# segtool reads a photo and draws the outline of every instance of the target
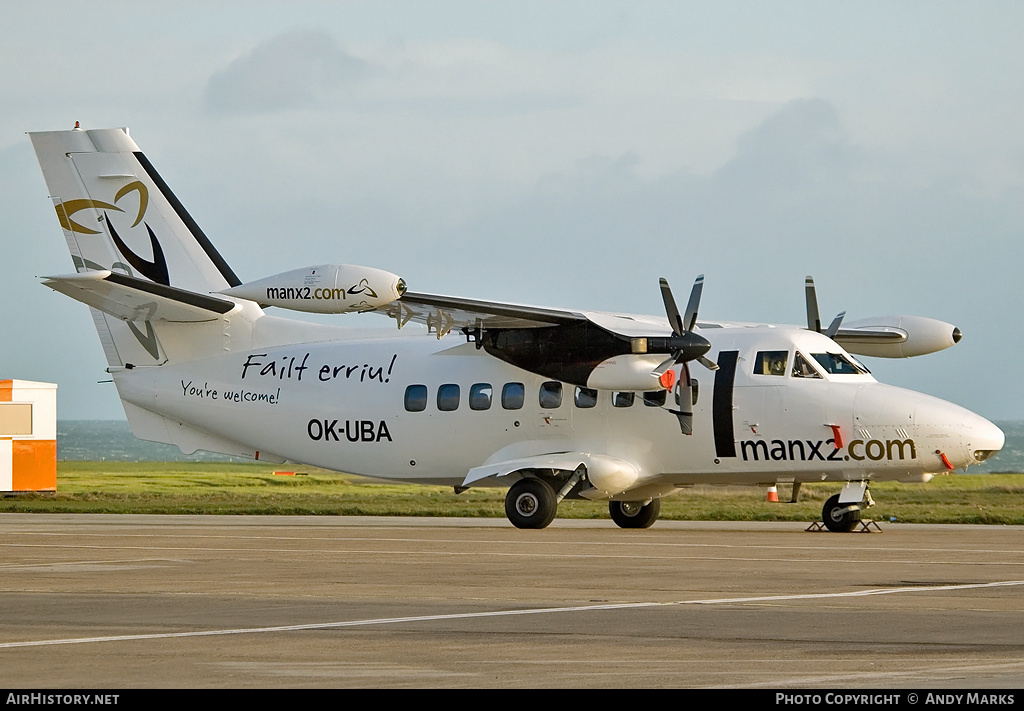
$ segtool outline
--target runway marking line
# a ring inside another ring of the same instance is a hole
[[[742,604],[802,600],[846,598],[897,594],[1024,586],[1024,580],[985,583],[891,588],[829,593],[814,593],[738,598],[719,598],[665,602],[635,602],[547,608],[534,608],[485,612],[426,615],[263,627],[194,631],[190,632],[162,633],[42,640],[0,643],[0,649],[6,649],[108,642],[184,638],[298,631],[452,620],[575,612],[584,612],[694,605]]]
[[[213,534],[192,535],[188,533],[174,532],[161,534],[141,533],[118,534],[124,538],[169,538],[248,540],[260,542],[268,540],[298,541],[361,542],[398,542],[432,544],[456,544],[462,546],[469,544],[507,546],[509,541],[494,539],[465,539],[392,537],[345,535],[333,536],[308,536]],[[683,543],[675,541],[644,540],[614,541],[597,541],[575,540],[570,543],[577,546],[624,547],[721,548],[731,549],[812,550],[819,551],[824,548],[820,545],[761,544],[707,543]],[[1004,555],[1008,552],[1004,549],[970,548],[950,548],[891,546],[864,546],[858,540],[854,550],[867,553],[882,551],[965,553],[996,553]],[[90,537],[109,539],[111,534],[80,532],[68,533],[67,531],[47,532],[12,530],[3,532],[5,539],[15,535],[65,537],[79,539]],[[827,549],[845,552],[850,550],[841,544]],[[47,544],[4,544],[13,545],[47,547]]]
[[[404,549],[400,550],[368,548],[258,548],[195,546],[165,546],[98,544],[75,544],[1,543],[0,548],[57,548],[69,550],[176,552],[184,551],[192,553],[212,552],[216,553],[233,552],[240,555],[254,553],[262,555],[273,554],[321,556],[327,555],[340,556],[362,555],[367,556],[389,555],[453,557],[457,556],[476,557],[480,553],[474,550],[458,551],[423,549]],[[636,555],[625,552],[619,553],[581,553],[573,552],[555,553],[524,549],[520,552],[503,550],[487,552],[490,556],[508,558],[555,559],[625,559],[636,560]],[[894,559],[887,562],[895,564],[995,566],[1018,567],[1024,565],[1024,560],[960,560],[915,558],[911,559]],[[643,561],[667,560],[672,561],[705,560],[748,562],[764,561],[764,557],[688,555],[674,554],[644,554]],[[817,563],[833,561],[834,557],[784,557],[776,555],[771,558],[774,563]],[[856,551],[807,548],[819,552],[848,554]],[[844,561],[854,563],[875,563],[873,559],[850,560],[847,556]],[[964,551],[976,554],[980,551]]]

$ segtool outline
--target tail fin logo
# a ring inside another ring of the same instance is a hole
[[[138,192],[138,212],[131,227],[137,226],[143,219],[148,208],[149,196],[147,186],[140,181],[135,181],[123,187],[116,193],[113,204],[91,199],[81,199],[73,200],[57,205],[56,209],[61,226],[68,231],[84,234],[99,234],[98,230],[91,229],[71,219],[72,215],[81,210],[90,208],[107,211],[126,212],[116,204],[124,197],[134,192]],[[115,229],[106,211],[103,216],[115,245],[130,265],[152,281],[170,286],[169,277],[165,256],[158,240],[148,223],[144,223],[150,238],[153,254],[153,261],[147,261],[132,251],[125,243]]]
[[[169,277],[165,258],[161,247],[152,229],[146,224],[152,247],[154,258],[152,262],[146,261],[130,250],[117,233],[108,219],[107,223],[112,237],[119,250],[128,262],[142,274],[153,281],[169,286]]]

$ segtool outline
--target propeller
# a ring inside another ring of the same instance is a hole
[[[660,278],[660,286],[668,320],[673,331],[672,336],[665,339],[653,338],[649,339],[652,346],[663,348],[671,352],[671,356],[657,367],[653,372],[659,377],[673,366],[695,360],[711,370],[717,370],[718,366],[704,355],[711,347],[707,340],[693,332],[696,323],[699,304],[703,287],[704,275],[699,275],[691,291],[684,316],[680,314],[668,282],[665,278]]]
[[[819,314],[814,282],[812,277],[809,274],[805,279],[805,293],[808,329],[822,334],[834,339],[847,312],[844,311],[838,314],[826,330],[823,331]]]
[[[692,383],[687,362],[696,360],[712,371],[718,370],[718,365],[705,356],[711,344],[705,339],[694,332],[704,279],[704,275],[700,275],[696,280],[690,294],[685,313],[681,316],[670,287],[665,277],[660,279],[660,286],[668,320],[673,332],[671,337],[664,339],[651,339],[653,345],[663,347],[671,352],[671,356],[663,362],[655,369],[654,374],[660,378],[663,374],[676,365],[682,365],[680,381],[675,390],[676,402],[680,410],[670,409],[677,417],[683,434],[689,435],[693,433],[692,391]]]

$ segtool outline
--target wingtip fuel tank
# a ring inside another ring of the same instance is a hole
[[[916,316],[883,316],[869,318],[844,324],[836,339],[850,352],[859,355],[890,358],[905,358],[932,353],[951,347],[960,341],[963,335],[960,329],[951,324],[931,318]]]
[[[221,291],[225,295],[254,301],[264,306],[275,306],[297,311],[330,314],[367,311],[377,309],[398,299],[406,290],[405,282],[397,275],[383,270],[355,265],[324,264],[288,271]]]

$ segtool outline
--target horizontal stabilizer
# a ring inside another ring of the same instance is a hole
[[[234,302],[105,270],[95,270],[76,274],[44,277],[43,284],[74,299],[122,320],[140,322],[146,321],[191,322],[212,321],[238,308]]]

